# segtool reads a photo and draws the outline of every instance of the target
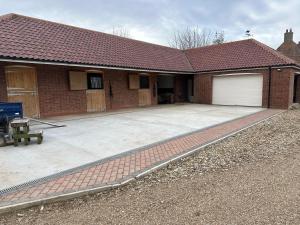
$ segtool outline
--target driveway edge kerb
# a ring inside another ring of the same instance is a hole
[[[163,168],[170,164],[170,163],[178,161],[191,155],[198,152],[206,147],[214,144],[237,134],[245,130],[255,126],[281,114],[287,111],[283,110],[268,117],[242,128],[221,137],[217,139],[193,148],[182,154],[180,154],[166,161],[162,161],[162,162],[151,167],[141,172],[129,175],[127,178],[111,184],[110,185],[100,186],[73,192],[60,194],[38,199],[16,203],[0,207],[0,214],[9,212],[34,206],[40,205],[62,201],[69,200],[74,198],[110,190],[124,186],[133,181],[142,178],[156,170]]]

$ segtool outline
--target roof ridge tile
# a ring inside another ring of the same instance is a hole
[[[14,13],[10,13],[8,14],[0,15],[0,22],[7,20],[13,19],[17,17],[19,15]]]
[[[203,46],[192,48],[186,49],[182,51],[199,50],[197,49],[211,48],[215,47],[216,48],[220,46],[222,46],[234,44],[241,42],[245,42],[249,41],[249,39],[245,39],[243,40],[239,40],[226,42],[219,44],[214,44]]]

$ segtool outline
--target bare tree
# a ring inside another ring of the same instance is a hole
[[[175,31],[173,37],[169,43],[170,47],[172,47],[184,50],[185,49],[200,47],[209,45],[214,44],[219,44],[224,42],[224,32],[220,32],[218,31],[214,32],[208,29],[199,29],[198,27],[194,28],[187,27],[185,30],[179,31]]]
[[[225,36],[223,31],[220,32],[216,31],[215,34],[214,38],[212,42],[214,44],[221,44],[225,42]]]
[[[128,29],[125,27],[121,27],[122,26],[118,27],[113,27],[112,32],[113,35],[117,35],[117,36],[129,38],[130,37],[130,33]]]

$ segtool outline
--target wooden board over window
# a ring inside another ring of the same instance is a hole
[[[87,88],[87,76],[86,72],[70,71],[69,74],[70,91],[71,90],[86,90]]]
[[[137,74],[130,74],[129,77],[129,89],[139,89],[139,75]]]

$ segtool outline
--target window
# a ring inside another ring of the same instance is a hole
[[[149,89],[150,85],[149,84],[149,76],[145,75],[140,75],[140,89]]]
[[[102,74],[96,73],[88,73],[87,76],[88,89],[103,89],[104,87],[103,83],[103,79]]]

